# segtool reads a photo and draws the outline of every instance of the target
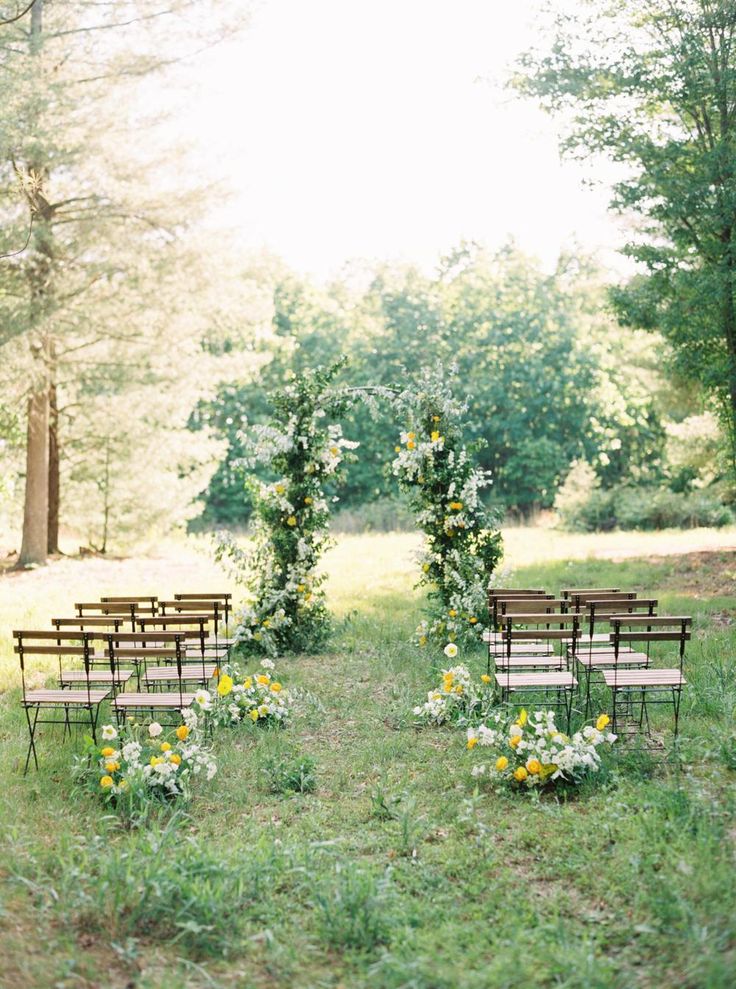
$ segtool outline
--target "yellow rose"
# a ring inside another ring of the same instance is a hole
[[[528,772],[534,775],[538,774],[541,770],[541,765],[539,761],[535,758],[531,758],[527,760],[526,767]]]
[[[171,747],[170,743],[166,742],[162,742],[160,746],[161,751],[165,752],[170,751]]]
[[[179,726],[176,730],[176,735],[179,740],[184,741],[188,738],[190,731],[189,727],[184,724]]]
[[[407,449],[412,450],[415,448],[415,443],[411,440],[410,439],[407,443]]]
[[[250,717],[254,722],[258,720],[259,716],[259,714],[258,709],[253,708],[250,713]]]
[[[448,611],[449,617],[453,618],[457,617],[457,611],[454,609],[450,609],[449,613]]]
[[[261,674],[256,677],[257,682],[261,685],[267,685],[270,681],[270,676],[267,674]]]
[[[480,678],[482,682],[486,684],[491,683],[492,679],[490,675],[486,674],[482,674]]]
[[[282,690],[282,686],[279,682],[275,682],[271,684],[270,688],[272,692],[277,693],[281,691]]]
[[[297,520],[295,516],[292,515],[287,518],[286,523],[287,525],[291,527],[295,527],[297,524]]]
[[[466,744],[467,749],[471,750],[477,745],[478,741],[477,737],[472,737],[467,740],[467,746]]]
[[[474,616],[471,616],[469,619],[470,624],[475,624],[478,622],[478,618]]]
[[[110,747],[106,747],[101,750],[101,755],[106,758],[108,758],[114,754],[114,748]]]
[[[414,440],[416,434],[413,432],[409,432],[408,431],[407,436],[409,440]]]
[[[105,768],[108,773],[112,773],[116,771],[120,768],[120,764],[114,761],[110,761],[105,764]]]
[[[522,782],[527,779],[528,774],[526,768],[520,765],[514,772],[514,777],[518,782]]]
[[[497,759],[495,766],[497,771],[504,771],[508,766],[508,759],[504,756],[502,756]]]
[[[596,729],[599,731],[603,731],[607,727],[610,722],[609,716],[605,714],[601,714],[598,718],[596,722]]]
[[[518,735],[510,736],[509,743],[512,748],[516,748],[521,740],[521,736]]]
[[[181,761],[181,756],[176,753],[172,753],[170,757],[170,761],[176,765],[180,765],[182,760]]]
[[[104,788],[108,788],[114,785],[114,782],[111,776],[105,774],[100,780],[100,786]]]
[[[227,696],[233,689],[233,678],[224,673],[221,677],[217,686],[217,691],[220,696],[223,697]]]

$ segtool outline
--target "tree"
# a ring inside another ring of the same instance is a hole
[[[522,57],[514,84],[521,93],[534,97],[550,112],[562,114],[568,123],[562,149],[573,157],[606,156],[621,168],[611,203],[614,210],[637,219],[634,235],[623,251],[641,266],[641,274],[612,294],[620,319],[628,325],[659,330],[672,345],[676,370],[701,385],[720,411],[730,443],[730,458],[736,472],[736,7],[731,0],[583,0],[574,14],[555,15],[553,41],[546,53],[531,52]]]
[[[15,373],[29,382],[24,521],[19,565],[45,562],[47,552],[58,549],[58,525],[64,440],[61,423],[70,407],[79,411],[83,393],[76,384],[80,362],[101,369],[107,364],[106,342],[127,343],[129,368],[140,367],[141,346],[154,346],[148,302],[157,309],[180,256],[172,248],[196,215],[197,197],[170,180],[170,150],[156,147],[141,100],[143,82],[197,46],[211,44],[223,35],[223,23],[232,13],[209,1],[171,0],[167,4],[130,0],[114,4],[91,4],[82,0],[37,0],[20,18],[0,29],[0,208],[4,221],[0,253],[9,255],[0,274],[0,347],[14,346]]]

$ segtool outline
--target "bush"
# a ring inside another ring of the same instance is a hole
[[[720,527],[734,523],[734,512],[715,496],[705,491],[686,493],[680,493],[665,489],[621,485],[605,490],[593,488],[585,499],[558,504],[558,513],[562,527],[575,531],[606,531],[616,528],[642,530],[652,530],[672,528]]]

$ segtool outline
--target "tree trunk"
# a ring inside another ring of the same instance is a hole
[[[58,432],[58,413],[56,384],[52,381],[49,387],[49,435],[48,458],[48,554],[59,554],[59,529],[60,483]]]
[[[44,564],[47,558],[48,536],[48,482],[49,412],[49,390],[45,384],[31,395],[28,404],[28,416],[25,495],[22,545],[17,566],[24,567],[33,564]]]

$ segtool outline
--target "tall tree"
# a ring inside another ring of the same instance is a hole
[[[545,52],[531,52],[522,57],[514,83],[520,92],[537,98],[548,111],[561,114],[567,125],[563,150],[574,157],[606,156],[622,168],[613,190],[612,208],[636,218],[635,233],[623,251],[642,267],[639,275],[612,295],[622,321],[637,327],[659,329],[672,345],[677,371],[698,382],[717,406],[730,438],[730,459],[736,472],[736,9],[732,0],[581,0],[573,14],[553,14],[554,41]]]
[[[70,407],[78,408],[85,393],[76,385],[80,363],[102,369],[110,358],[104,345],[112,340],[116,360],[120,342],[127,344],[130,373],[146,370],[141,355],[142,345],[154,346],[151,329],[156,320],[143,316],[148,301],[165,288],[180,257],[172,247],[196,214],[197,196],[171,184],[168,148],[157,157],[144,102],[148,79],[193,51],[219,40],[230,28],[233,9],[210,0],[126,0],[113,4],[69,0],[38,0],[0,30],[0,182],[3,225],[0,253],[9,255],[0,271],[0,346],[21,342],[13,356],[25,353],[23,375],[29,382],[25,501],[20,565],[44,562],[47,552],[58,549],[60,467],[64,454],[63,422]]]

